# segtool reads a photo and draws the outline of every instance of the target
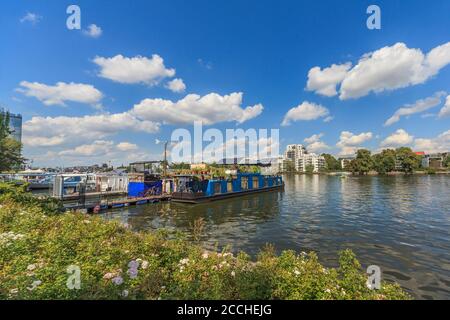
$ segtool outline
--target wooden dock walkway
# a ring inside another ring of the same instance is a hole
[[[98,202],[85,203],[85,204],[64,205],[66,210],[78,210],[83,209],[90,213],[94,213],[96,206],[98,209],[98,211],[102,211],[110,209],[121,208],[130,206],[135,205],[142,205],[150,203],[154,203],[164,201],[168,201],[171,199],[171,195],[156,195],[154,196],[142,197],[113,200],[104,203]]]

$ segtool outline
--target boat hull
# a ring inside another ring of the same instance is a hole
[[[206,196],[202,193],[186,193],[174,192],[172,195],[171,201],[175,202],[195,204],[208,202],[243,196],[256,193],[265,192],[275,191],[284,189],[284,184],[279,185],[275,186],[261,188],[229,193],[217,194],[210,196]]]

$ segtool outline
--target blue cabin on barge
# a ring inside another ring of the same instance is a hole
[[[177,176],[176,190],[172,194],[171,200],[176,202],[195,203],[218,200],[228,198],[254,193],[283,189],[284,185],[281,176],[269,176],[258,173],[238,173],[235,177],[227,179],[216,179],[202,180],[193,175]]]

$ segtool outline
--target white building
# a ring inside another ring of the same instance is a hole
[[[308,153],[310,154],[305,154],[301,156],[295,160],[295,167],[298,172],[306,172],[308,166],[312,166],[313,168],[313,172],[318,172],[322,169],[324,169],[326,165],[325,158],[322,156],[318,155],[314,153]]]
[[[303,145],[299,144],[293,144],[287,146],[283,157],[278,160],[280,172],[285,172],[289,170],[289,168],[293,166],[297,172],[306,172],[309,164],[313,167],[313,172],[318,172],[326,167],[325,157],[321,156],[314,153],[308,153],[307,149]]]
[[[293,144],[287,146],[284,156],[285,159],[291,160],[295,162],[296,160],[306,154],[307,154],[307,150],[306,149],[303,145],[299,144]]]

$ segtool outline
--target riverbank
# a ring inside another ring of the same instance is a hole
[[[259,254],[256,261],[252,261],[246,253],[241,253],[235,256],[226,251],[220,252],[206,251],[196,244],[185,240],[181,233],[174,239],[165,232],[135,232],[120,223],[78,213],[59,214],[58,207],[53,203],[37,199],[13,186],[2,184],[0,188],[0,244],[2,248],[0,255],[0,298],[5,299],[406,299],[410,297],[396,285],[383,282],[381,290],[369,290],[366,285],[367,278],[360,265],[351,251],[342,251],[338,268],[324,268],[319,262],[315,253],[296,254],[292,251],[285,251],[277,256],[270,246]],[[73,287],[77,283],[66,270],[70,265],[72,273],[79,266],[81,283],[78,290]],[[68,278],[71,284],[73,289],[67,288]]]

